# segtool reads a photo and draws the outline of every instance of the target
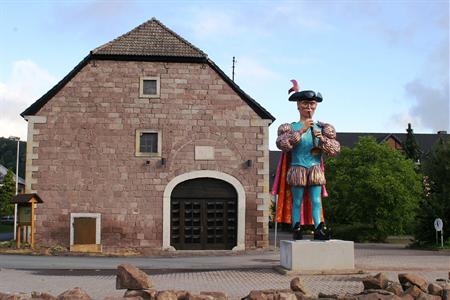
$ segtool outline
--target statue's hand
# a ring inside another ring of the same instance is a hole
[[[317,139],[318,137],[320,141],[323,142],[323,136],[321,130],[316,130],[314,131],[314,135]]]
[[[303,123],[304,123],[304,127],[303,125],[302,129],[305,129],[305,132],[314,125],[314,121],[313,120],[309,118],[310,119],[306,119]]]

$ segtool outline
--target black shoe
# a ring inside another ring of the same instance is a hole
[[[293,238],[294,242],[296,240],[302,240],[303,236],[301,232],[300,224],[297,222],[294,227],[293,230]]]
[[[323,222],[321,222],[314,231],[314,240],[330,240],[331,236],[330,232],[328,231]]]

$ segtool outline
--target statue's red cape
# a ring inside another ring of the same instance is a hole
[[[291,156],[290,152],[282,152],[278,165],[272,190],[272,195],[278,195],[275,222],[279,222],[291,224],[292,222],[292,195],[291,188],[286,179],[291,160]],[[300,215],[301,225],[313,225],[312,208],[311,200],[310,199],[308,189],[305,188]],[[325,186],[322,186],[322,198],[328,196]],[[324,222],[323,209],[322,205],[321,221]],[[323,168],[323,159],[320,166]]]

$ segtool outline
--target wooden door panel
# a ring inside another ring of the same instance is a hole
[[[236,245],[237,235],[237,194],[234,188],[228,183],[221,180],[209,178],[201,178],[186,181],[176,186],[171,195],[171,224],[170,233],[171,245],[180,250],[232,249]]]
[[[77,217],[79,218],[74,218],[74,244],[96,244],[96,218],[82,217]]]

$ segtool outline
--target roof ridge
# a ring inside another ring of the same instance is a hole
[[[104,44],[90,51],[94,54],[97,52],[108,46],[122,38],[129,35],[130,34],[139,28],[142,27],[148,23],[149,23],[156,19],[154,17],[144,22],[127,32],[123,34]]]
[[[149,21],[153,21],[155,22],[159,25],[165,29],[175,37],[180,40],[187,44],[187,45],[191,47],[195,50],[201,52],[205,57],[209,56],[207,54],[197,47],[185,39],[169,28],[160,21],[154,17],[151,17],[153,18]]]
[[[112,48],[116,47],[121,43],[128,43],[127,38],[134,39],[131,35],[135,34],[139,36],[139,32],[141,29],[145,31],[146,27],[150,27],[152,23],[155,24],[167,34],[171,36],[178,42],[185,47],[194,53],[196,53],[195,56],[208,58],[208,55],[200,49],[185,39],[169,28],[160,21],[153,16],[151,19],[142,23],[131,30],[100,46],[96,48],[91,51],[92,54],[104,54],[111,55],[111,53],[101,53],[104,51],[108,52],[108,48]],[[142,53],[138,54],[141,55]]]

